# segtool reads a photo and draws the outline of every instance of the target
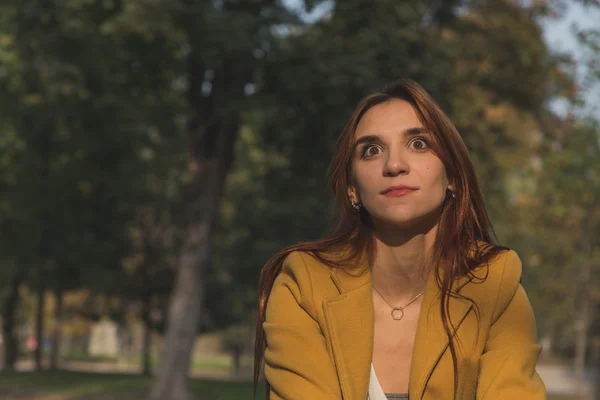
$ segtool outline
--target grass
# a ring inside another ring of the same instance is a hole
[[[45,371],[41,372],[0,372],[0,398],[4,399],[8,395],[18,395],[27,398],[61,400],[105,399],[120,400],[141,399],[150,386],[150,378],[136,375],[59,371]],[[191,383],[192,389],[199,397],[220,400],[247,399],[252,398],[252,382],[236,382],[201,379],[193,379]],[[259,385],[259,393],[264,393],[264,385]]]
[[[194,358],[191,363],[192,370],[196,369],[199,370],[209,370],[227,372],[231,370],[232,366],[232,361],[230,356],[226,355],[218,355],[210,356],[206,355],[206,356]],[[141,361],[141,354],[135,354],[107,361],[119,362],[120,361],[133,365],[140,365]],[[241,357],[241,367],[247,369],[251,369],[253,364],[253,357],[245,355]],[[158,363],[158,357],[153,356],[150,363],[153,368],[157,367]],[[82,359],[79,361],[94,361],[92,360]]]
[[[0,398],[4,399],[9,395],[20,395],[22,399],[51,400],[126,400],[143,399],[143,394],[148,390],[151,378],[134,375],[120,374],[105,374],[82,372],[58,371],[45,371],[41,372],[0,372]],[[198,398],[217,400],[252,399],[252,382],[236,382],[201,379],[193,379],[191,385]],[[560,396],[549,396],[548,400],[591,400],[591,398]],[[259,399],[264,392],[264,384],[261,384],[258,389]]]

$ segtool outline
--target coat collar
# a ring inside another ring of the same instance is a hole
[[[333,269],[331,275],[332,279],[339,291],[339,295],[325,301],[324,309],[332,350],[344,399],[363,400],[368,390],[372,358],[374,331],[374,314],[372,297],[370,268],[363,267],[351,272],[339,269]],[[448,338],[445,332],[440,314],[440,305],[441,293],[436,280],[434,269],[428,277],[421,310],[419,317],[412,357],[409,388],[411,399],[420,400],[428,380],[448,345]],[[472,306],[470,301],[455,297],[450,297],[449,317],[453,336]],[[470,280],[465,277],[457,281],[453,286],[453,290],[457,292]]]

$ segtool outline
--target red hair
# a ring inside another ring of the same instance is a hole
[[[348,196],[348,189],[351,183],[353,145],[356,127],[365,113],[374,106],[395,99],[403,100],[411,104],[425,128],[434,134],[435,141],[431,148],[444,164],[448,178],[454,188],[455,197],[447,196],[440,212],[440,221],[432,256],[437,282],[441,290],[441,316],[449,342],[454,368],[455,397],[458,380],[458,364],[455,346],[448,320],[450,296],[459,295],[451,291],[452,283],[462,276],[469,275],[477,267],[488,262],[500,252],[507,248],[493,244],[493,229],[486,211],[472,162],[465,144],[448,117],[422,87],[412,80],[404,78],[397,81],[380,92],[369,95],[360,102],[339,137],[335,154],[329,168],[329,180],[340,211],[338,223],[329,235],[324,239],[296,244],[282,249],[267,262],[261,271],[259,287],[259,309],[256,328],[254,368],[254,382],[255,392],[267,343],[263,327],[267,302],[276,277],[281,270],[283,262],[290,253],[296,251],[305,251],[332,268],[352,268],[366,257],[371,261],[374,257],[374,242],[372,238],[372,228],[368,213],[363,207],[359,213],[353,209]],[[267,400],[269,397],[269,385],[267,381]]]

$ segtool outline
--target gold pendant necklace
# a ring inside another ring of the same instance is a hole
[[[386,303],[391,307],[391,315],[394,320],[400,320],[403,318],[404,314],[404,309],[416,300],[422,295],[424,294],[424,291],[419,294],[404,306],[394,306],[387,301],[384,297],[374,285],[372,285],[375,290],[384,301]],[[401,311],[399,315],[395,315],[397,311]]]

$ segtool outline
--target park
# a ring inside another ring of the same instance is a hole
[[[406,76],[419,82],[450,117],[470,153],[497,242],[517,251],[524,266],[521,282],[533,309],[541,351],[537,367],[551,400],[600,400],[600,146],[600,30],[588,21],[600,20],[600,3],[587,0],[516,1],[512,0],[376,0],[217,0],[11,0],[0,3],[0,400],[142,400],[249,399],[254,397],[254,351],[259,301],[259,277],[264,264],[283,247],[324,237],[337,215],[326,174],[338,139],[356,104],[368,94]],[[259,371],[256,399],[265,398],[265,376]],[[552,43],[555,37],[565,41],[562,48]],[[557,32],[571,22],[571,31]]]

